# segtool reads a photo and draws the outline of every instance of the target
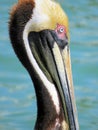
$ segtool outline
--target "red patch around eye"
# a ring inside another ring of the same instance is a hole
[[[58,24],[57,25],[55,29],[55,31],[59,39],[64,39],[66,35],[66,30],[65,26]]]

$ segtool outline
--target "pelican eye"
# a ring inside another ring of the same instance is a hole
[[[64,32],[64,28],[60,28],[59,32],[60,30],[60,33]]]

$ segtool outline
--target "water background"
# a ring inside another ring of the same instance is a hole
[[[68,0],[62,0],[62,5],[64,9],[67,13],[69,18],[70,23],[71,45],[70,43],[71,53],[72,62],[73,78],[75,91],[76,99],[80,129],[83,130],[98,130],[98,0],[74,0],[76,1]],[[36,103],[36,99],[34,89],[30,78],[27,72],[23,67],[16,57],[12,48],[10,44],[8,33],[8,25],[9,11],[11,7],[17,0],[0,0],[0,130],[33,130],[36,118],[36,110],[37,112]]]

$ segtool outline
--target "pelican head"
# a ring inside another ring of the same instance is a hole
[[[52,0],[19,0],[17,4],[12,8],[11,12],[9,28],[9,32],[12,45],[16,54],[21,62],[27,70],[29,73],[34,84],[35,89],[36,93],[38,110],[37,115],[37,122],[36,120],[35,130],[79,130],[78,125],[76,110],[76,107],[74,97],[74,93],[72,80],[71,67],[70,56],[69,43],[69,39],[68,20],[67,16],[62,9],[58,3]]]

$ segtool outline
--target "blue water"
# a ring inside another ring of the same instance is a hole
[[[74,85],[78,114],[79,121],[80,127],[81,130],[98,130],[98,0],[74,0],[76,1],[68,0],[62,0],[62,5],[64,9],[67,13],[69,18],[70,24],[70,32],[71,42],[70,46],[71,50],[72,65]],[[1,1],[0,2],[0,130],[33,130],[36,118],[36,110],[37,112],[36,103],[36,99],[34,89],[30,78],[27,72],[23,67],[16,57],[12,48],[10,44],[10,42],[8,34],[8,25],[9,11],[11,7],[16,1],[17,0],[3,0]]]

